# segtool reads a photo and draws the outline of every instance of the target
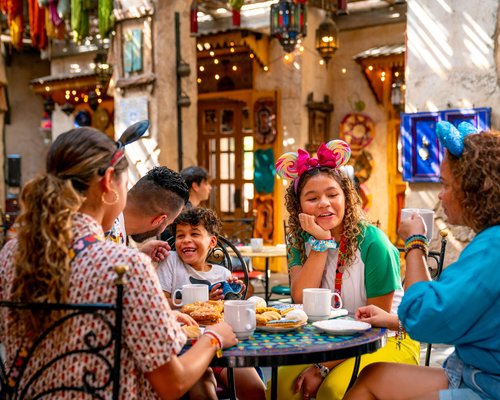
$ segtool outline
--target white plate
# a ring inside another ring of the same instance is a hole
[[[334,318],[336,318],[348,315],[348,310],[344,309],[332,309],[330,315],[328,316],[321,316],[317,317],[311,316],[308,317],[308,321],[313,321],[311,322],[326,320]]]
[[[316,328],[326,333],[333,335],[351,335],[369,330],[372,326],[368,323],[359,321],[343,319],[334,319],[332,320],[327,320],[315,322],[312,325]]]
[[[303,327],[306,323],[303,324],[298,326],[289,327],[271,326],[256,326],[256,329],[261,331],[273,333],[287,332],[299,329]]]

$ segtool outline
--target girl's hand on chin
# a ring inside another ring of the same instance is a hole
[[[326,240],[331,239],[332,236],[329,230],[325,230],[317,224],[314,216],[303,213],[299,213],[299,221],[302,229],[311,235],[315,238],[319,240]]]

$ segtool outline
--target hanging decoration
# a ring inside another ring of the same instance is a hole
[[[191,4],[190,11],[190,31],[191,35],[195,36],[198,32],[198,19],[197,21],[198,5],[197,0],[193,0]]]
[[[306,36],[307,32],[307,8],[305,2],[301,1],[285,0],[279,0],[279,2],[271,5],[271,36],[277,38],[285,51],[288,53],[292,52],[300,39]]]
[[[244,0],[229,0],[229,5],[231,6],[232,10],[232,22],[233,26],[239,27],[241,24],[241,17],[240,10],[244,3]]]
[[[38,49],[46,49],[48,42],[45,26],[45,9],[39,5],[39,0],[29,0],[28,4],[30,31],[31,40],[34,47]]]
[[[98,24],[99,32],[102,37],[107,37],[112,30],[114,25],[113,8],[113,0],[99,0],[98,5]]]
[[[90,31],[89,10],[89,6],[91,6],[91,0],[71,0],[71,27],[73,31],[75,41],[79,42],[83,39],[88,36]]]
[[[16,48],[22,48],[22,40],[24,27],[23,10],[23,0],[2,0],[0,3],[0,8],[2,13],[8,15],[8,20],[7,22],[9,27],[12,45]]]

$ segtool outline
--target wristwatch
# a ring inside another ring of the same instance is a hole
[[[319,363],[315,363],[314,366],[319,369],[320,374],[323,379],[326,378],[330,371],[331,370],[327,367]]]

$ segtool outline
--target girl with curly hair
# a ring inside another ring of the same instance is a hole
[[[376,318],[379,325],[392,326],[399,324],[416,339],[430,343],[445,343],[455,346],[455,351],[447,359],[441,368],[396,365],[388,363],[373,364],[363,371],[355,385],[348,393],[346,399],[448,399],[461,400],[498,399],[500,391],[500,322],[500,276],[498,270],[500,227],[500,131],[476,133],[474,127],[466,122],[459,124],[457,128],[447,122],[439,122],[437,128],[438,139],[445,148],[445,155],[440,168],[442,187],[439,197],[450,224],[468,226],[476,232],[476,236],[462,252],[457,260],[446,268],[438,281],[432,281],[429,276],[426,263],[427,244],[424,240],[425,228],[422,219],[415,213],[411,219],[402,221],[399,230],[400,236],[406,240],[406,292],[398,311],[399,318],[372,307],[359,310],[357,316],[363,320]]]
[[[343,140],[334,140],[320,146],[316,158],[310,157],[308,153],[299,149],[298,153],[285,153],[276,164],[277,173],[284,178],[293,179],[286,191],[285,200],[289,217],[288,222],[289,230],[287,239],[289,243],[288,265],[290,277],[292,297],[296,303],[302,303],[302,293],[304,288],[327,288],[340,294],[345,308],[353,314],[359,306],[374,304],[389,312],[396,312],[402,296],[399,259],[399,253],[381,230],[368,223],[363,213],[360,199],[351,181],[342,168],[349,161],[350,149]],[[279,398],[294,399],[314,397],[318,399],[342,399],[353,371],[354,358],[320,364],[285,367],[279,374]],[[408,337],[400,343],[400,350],[396,348],[397,342],[393,331],[386,346],[376,352],[361,357],[361,368],[376,361],[393,361],[401,363],[419,364],[419,345]]]

